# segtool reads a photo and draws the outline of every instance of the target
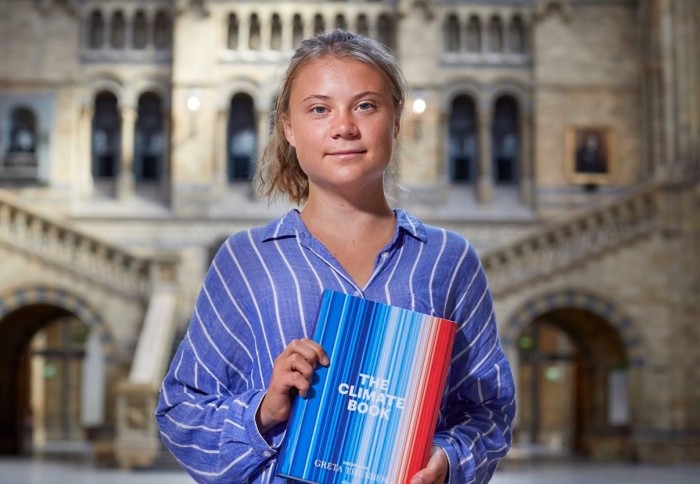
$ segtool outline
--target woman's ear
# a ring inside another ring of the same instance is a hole
[[[399,135],[400,131],[401,123],[401,116],[402,112],[399,108],[395,116],[394,123],[394,130],[393,135],[394,139],[397,139]]]
[[[282,121],[285,137],[288,142],[292,147],[296,148],[294,138],[294,132],[290,122],[289,123],[289,118],[286,114],[282,119]]]

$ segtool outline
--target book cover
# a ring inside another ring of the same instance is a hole
[[[450,360],[457,325],[451,321],[333,291],[325,290],[321,301],[314,338],[328,353],[330,366],[317,368],[307,398],[295,397],[285,438],[280,450],[277,472],[280,476],[317,484],[405,483],[427,463]]]

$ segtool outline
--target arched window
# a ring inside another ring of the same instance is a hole
[[[8,153],[17,153],[34,154],[36,151],[37,135],[37,124],[35,114],[30,108],[20,107],[13,110],[10,119],[10,140]]]
[[[253,100],[248,94],[238,93],[231,100],[228,122],[228,152],[227,177],[229,181],[248,181],[252,179],[257,152],[257,137],[256,120]]]
[[[249,48],[252,50],[259,50],[261,46],[261,26],[260,21],[256,13],[250,16],[249,37]]]
[[[459,21],[456,15],[453,14],[448,16],[445,20],[444,32],[445,34],[445,52],[458,52],[461,44],[460,33],[460,28]]]
[[[271,49],[276,50],[280,50],[282,46],[282,23],[279,15],[275,13],[272,17],[271,28],[271,32],[270,45]]]
[[[295,48],[300,44],[304,37],[304,28],[302,19],[299,14],[295,14],[293,20],[293,45]]]
[[[133,32],[133,47],[136,49],[145,49],[147,45],[148,35],[148,26],[146,16],[144,11],[140,10],[136,12],[134,17]]]
[[[105,23],[101,12],[96,10],[91,13],[88,28],[88,47],[91,49],[99,49],[104,46],[105,36]]]
[[[339,13],[336,17],[335,21],[335,25],[337,29],[347,30],[347,22],[344,15],[340,14]]]
[[[110,92],[102,92],[96,96],[92,124],[92,173],[94,178],[112,178],[116,176],[119,162],[121,138],[121,119],[118,109],[118,102],[116,96]]]
[[[511,184],[516,182],[519,175],[519,148],[520,144],[519,133],[519,112],[517,102],[512,96],[500,96],[495,103],[492,130],[493,175],[496,183],[505,184]]]
[[[323,18],[321,14],[316,14],[314,18],[314,35],[316,35],[325,31],[325,23]]]
[[[153,43],[156,49],[167,49],[171,46],[172,28],[169,15],[163,11],[157,11],[154,22],[154,32]]]
[[[504,48],[504,38],[503,25],[500,17],[493,16],[489,22],[488,35],[488,49],[490,52],[499,53],[503,52]]]
[[[467,52],[477,53],[482,51],[482,29],[480,17],[474,15],[469,18],[467,26],[466,47]]]
[[[478,161],[478,141],[476,123],[476,113],[475,102],[471,97],[464,95],[458,95],[452,102],[449,118],[449,132],[448,147],[450,178],[455,183],[474,181],[476,177]]]
[[[367,17],[365,14],[360,14],[357,18],[356,29],[357,33],[365,36],[369,36],[369,25]]]
[[[233,50],[238,49],[239,45],[239,21],[237,15],[234,13],[230,14],[228,19],[227,40],[227,45],[228,49]]]
[[[378,23],[378,40],[390,49],[394,49],[394,26],[392,18],[388,14],[383,14],[379,16]]]
[[[525,36],[525,27],[522,18],[516,14],[511,20],[508,31],[508,51],[512,53],[525,53],[526,49]]]
[[[126,24],[124,14],[120,11],[116,11],[118,12],[114,12],[111,18],[111,26],[110,30],[111,34],[110,45],[113,49],[121,49],[125,48],[125,44],[126,40],[125,34]]]
[[[159,95],[152,93],[144,93],[139,97],[137,116],[135,128],[134,166],[134,176],[136,181],[155,181],[160,179],[161,175],[165,144],[162,104]]]
[[[6,155],[0,158],[0,169],[4,175],[26,179],[36,178],[38,174],[37,147],[38,136],[37,129],[37,119],[32,109],[25,107],[18,107],[12,110],[9,121],[9,142]]]

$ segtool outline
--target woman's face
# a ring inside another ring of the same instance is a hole
[[[396,107],[388,84],[378,72],[363,62],[327,56],[310,62],[299,69],[291,89],[288,115],[284,118],[284,128],[286,139],[295,149],[301,167],[309,179],[309,194],[318,188],[338,192],[349,190],[353,192],[376,188],[382,189],[383,173],[391,159],[394,140],[398,134],[400,126],[400,112]]]

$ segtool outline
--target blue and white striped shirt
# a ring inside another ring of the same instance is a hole
[[[472,246],[460,235],[422,223],[402,210],[396,210],[397,226],[393,239],[377,256],[374,271],[364,288],[358,287],[327,249],[309,233],[295,209],[276,221],[232,235],[220,248],[207,273],[188,329],[163,383],[156,415],[164,443],[195,480],[204,483],[281,483],[286,481],[275,476],[276,453],[286,430],[281,424],[260,436],[254,417],[270,380],[275,359],[293,339],[312,336],[321,294],[327,288],[457,321],[459,326],[434,442],[446,451],[450,464],[450,483],[486,483],[509,448],[515,405],[512,375],[498,339],[492,299],[482,267]]]

